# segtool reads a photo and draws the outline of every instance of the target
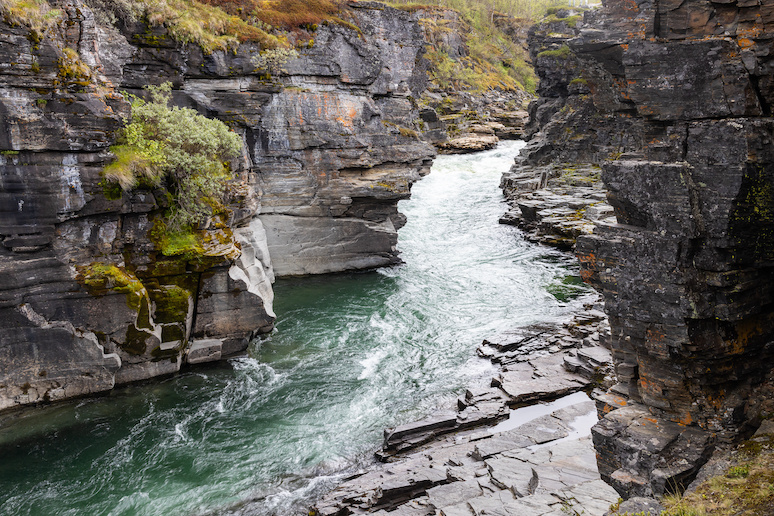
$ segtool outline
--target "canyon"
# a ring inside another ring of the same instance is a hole
[[[98,3],[56,2],[62,20],[42,35],[21,23],[3,22],[0,113],[4,122],[0,137],[2,176],[0,221],[2,288],[0,307],[0,364],[0,409],[106,391],[117,385],[178,371],[183,363],[195,364],[219,359],[245,350],[251,337],[273,328],[272,283],[275,277],[361,269],[397,263],[397,230],[406,222],[396,209],[397,201],[408,197],[411,185],[428,171],[435,150],[416,135],[417,98],[426,85],[421,28],[411,14],[375,3],[359,2],[349,11],[360,30],[329,22],[316,29],[314,47],[302,51],[274,79],[255,67],[260,45],[248,42],[228,51],[205,52],[199,45],[177,43],[163,26],[154,26]],[[174,103],[227,123],[243,140],[242,157],[230,163],[236,177],[229,190],[230,206],[197,229],[198,255],[163,251],[158,223],[166,205],[164,189],[137,188],[116,199],[107,194],[99,171],[113,159],[109,151],[130,107],[122,92],[141,94],[144,85],[171,82]]]
[[[445,127],[434,110],[417,102],[427,85],[424,34],[416,13],[371,2],[351,2],[352,27],[329,22],[316,27],[314,43],[272,76],[256,69],[257,42],[209,54],[196,44],[176,42],[165,29],[82,0],[56,2],[65,22],[42,35],[8,19],[0,22],[0,240],[0,410],[109,391],[116,386],[177,372],[185,365],[217,361],[245,350],[253,337],[273,330],[273,283],[276,278],[366,269],[398,263],[397,232],[406,222],[397,205],[429,170]],[[774,100],[774,7],[757,0],[604,0],[601,7],[584,13],[562,9],[529,31],[530,56],[540,81],[524,133],[529,142],[500,184],[512,208],[500,221],[523,227],[531,240],[576,252],[583,279],[602,294],[610,330],[598,331],[592,347],[578,338],[567,358],[546,360],[571,379],[572,390],[604,386],[593,394],[600,420],[591,430],[599,474],[622,498],[655,497],[687,487],[716,450],[752,435],[774,412],[772,305],[774,206],[771,104]],[[195,228],[198,253],[165,252],[157,229],[167,202],[163,189],[139,188],[116,198],[106,193],[100,172],[113,158],[109,150],[130,108],[121,91],[139,95],[145,85],[171,82],[174,102],[224,122],[243,139],[242,157],[233,160],[228,209]],[[441,426],[461,430],[504,417],[508,405],[525,401],[510,394],[491,399],[471,392]],[[594,356],[597,344],[610,349],[614,372],[607,383],[591,378],[606,362]],[[475,460],[455,481],[471,481],[482,462],[500,452],[519,453],[507,447]],[[440,476],[429,488],[440,505],[448,493]],[[469,129],[481,141],[502,130],[494,125]],[[320,513],[344,511],[335,491]],[[464,434],[460,450],[473,452],[481,438]],[[383,500],[362,510],[393,508],[393,501]]]
[[[576,248],[584,279],[603,294],[611,328],[611,347],[618,383],[599,399],[601,420],[592,430],[601,476],[624,497],[659,495],[686,487],[717,447],[749,436],[772,412],[771,261],[772,166],[771,83],[772,9],[767,3],[688,1],[609,1],[582,16],[567,12],[531,29],[530,51],[540,77],[539,100],[530,105],[532,141],[504,181],[505,193],[513,198],[530,189],[524,170],[535,169],[538,187],[567,167],[598,166],[616,218],[599,219],[592,232],[578,236]]]

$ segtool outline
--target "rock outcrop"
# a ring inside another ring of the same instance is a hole
[[[543,99],[530,108],[536,136],[524,155],[530,164],[576,161],[602,164],[602,175],[617,221],[598,224],[591,235],[580,236],[576,247],[584,278],[604,294],[612,332],[612,347],[619,384],[612,389],[630,401],[623,409],[602,402],[601,407],[610,413],[593,429],[601,475],[625,497],[656,494],[685,485],[710,455],[714,442],[738,439],[771,414],[772,306],[772,228],[774,165],[771,111],[774,89],[771,78],[774,12],[766,2],[686,0],[675,2],[606,0],[601,8],[576,21],[535,34],[535,53]]]
[[[404,223],[396,202],[409,196],[410,185],[429,169],[434,150],[416,137],[417,107],[413,100],[425,85],[422,32],[411,14],[365,1],[349,6],[358,30],[333,23],[319,25],[314,42],[271,79],[254,64],[261,50],[257,43],[245,43],[233,50],[207,53],[197,45],[178,43],[163,26],[154,26],[123,11],[104,11],[109,3],[62,0],[54,3],[62,17],[43,34],[7,17],[0,24],[0,274],[0,409],[110,390],[115,385],[175,372],[184,364],[217,360],[245,349],[253,335],[273,328],[272,285],[275,275],[307,274],[377,266],[397,262],[396,230]],[[194,242],[178,248],[168,242],[163,217],[168,201],[164,189],[139,188],[123,195],[106,188],[99,173],[113,158],[109,151],[130,107],[120,91],[141,94],[145,85],[172,82],[174,102],[223,121],[244,138],[243,156],[230,164],[236,175],[229,188],[228,208],[194,230]]]

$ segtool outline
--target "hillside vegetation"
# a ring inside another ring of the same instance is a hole
[[[550,8],[564,2],[560,0],[434,0],[418,3],[407,0],[393,0],[384,2],[401,9],[420,12],[421,21],[429,40],[427,56],[431,64],[430,70],[431,80],[439,89],[484,91],[490,89],[534,91],[536,81],[523,44],[527,28]],[[348,1],[341,0],[85,0],[98,12],[108,17],[118,14],[127,19],[145,20],[152,26],[165,26],[173,38],[181,42],[198,44],[207,52],[231,49],[246,41],[258,42],[264,50],[283,48],[303,48],[313,46],[315,32],[322,23],[334,23],[359,31],[349,15]],[[45,0],[0,0],[0,8],[6,21],[29,26],[39,33],[43,33],[62,18],[62,11],[54,8]],[[461,51],[449,47],[449,33],[457,34],[464,44]],[[454,21],[442,13],[450,8],[459,14]]]
[[[445,90],[459,89],[478,91],[493,89],[535,91],[536,79],[531,64],[527,63],[528,56],[525,42],[527,30],[535,21],[541,19],[550,9],[568,3],[563,0],[433,0],[419,4],[408,0],[393,0],[387,3],[398,8],[419,11],[426,14],[422,21],[430,43],[427,56],[431,63],[430,77],[438,87]],[[469,54],[460,56],[448,45],[444,33],[454,29],[463,36]],[[449,19],[441,19],[431,14],[440,9],[451,9],[457,11],[463,26],[452,28]]]

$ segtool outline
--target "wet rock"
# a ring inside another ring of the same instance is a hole
[[[499,138],[493,134],[474,134],[472,135],[466,135],[451,139],[440,145],[440,148],[445,152],[450,154],[467,153],[477,152],[494,148],[498,144]]]
[[[609,511],[605,516],[615,516],[629,514],[641,514],[644,516],[658,516],[663,512],[664,508],[660,502],[653,498],[637,497],[633,497],[621,503],[616,511]]]
[[[600,180],[600,168],[595,166],[569,166],[554,165],[539,167],[534,167],[518,162],[511,170],[503,175],[501,187],[511,207],[508,212],[501,217],[500,223],[518,226],[525,230],[525,235],[529,240],[568,250],[573,248],[576,240],[581,234],[592,234],[596,221],[613,216],[613,208],[605,203],[605,191]]]
[[[51,29],[41,37],[23,26],[0,22],[4,38],[0,45],[0,119],[0,274],[7,279],[0,287],[0,408],[106,391],[116,384],[176,372],[184,365],[222,358],[243,351],[252,337],[273,328],[272,288],[275,275],[298,275],[373,267],[397,262],[397,230],[406,220],[397,210],[398,200],[409,198],[411,185],[427,172],[435,150],[419,138],[417,99],[425,87],[424,37],[416,14],[362,1],[349,7],[361,33],[334,23],[319,26],[313,47],[304,50],[270,81],[258,77],[252,59],[263,49],[251,42],[232,50],[206,53],[197,45],[179,43],[155,26],[152,39],[136,37],[150,29],[109,2],[98,8],[112,11],[95,17],[93,4],[75,0],[62,9],[64,30]],[[119,194],[105,191],[100,173],[114,158],[108,151],[131,108],[120,92],[140,93],[147,84],[173,83],[173,104],[192,108],[226,123],[244,139],[243,154],[229,165],[236,175],[228,190],[228,210],[197,227],[200,256],[163,255],[158,239],[167,199],[164,189],[141,188]],[[73,49],[89,72],[77,80],[62,76],[63,48]],[[101,280],[88,276],[95,263],[111,274]],[[104,283],[106,288],[86,289],[88,279]],[[36,351],[41,342],[61,350]]]
[[[684,426],[653,416],[643,405],[630,403],[626,406],[610,412],[592,428],[592,434],[598,454],[599,470],[603,480],[609,483],[626,499],[635,496],[651,496],[663,494],[669,486],[686,486],[695,476],[699,469],[709,458],[715,442],[712,435],[696,427]]]
[[[686,483],[712,450],[711,435],[731,442],[757,424],[760,413],[770,413],[772,335],[770,329],[772,292],[770,288],[772,241],[759,235],[770,233],[771,219],[754,215],[772,206],[770,195],[751,195],[772,185],[770,105],[774,95],[769,71],[773,64],[767,32],[774,24],[771,11],[758,3],[715,3],[705,0],[690,0],[670,6],[612,0],[571,23],[550,19],[530,30],[530,52],[541,80],[526,131],[531,138],[518,164],[504,181],[504,187],[518,196],[506,221],[538,220],[536,228],[558,226],[556,242],[567,247],[573,231],[580,231],[574,243],[584,278],[604,294],[611,328],[608,338],[618,381],[599,408],[607,414],[599,426],[600,472],[624,495],[661,493],[665,479]],[[596,224],[590,232],[558,222],[571,206],[552,206],[553,197],[522,193],[545,188],[564,163],[587,163],[600,166],[609,204],[586,209],[585,217]],[[586,374],[579,352],[565,362],[570,370]]]

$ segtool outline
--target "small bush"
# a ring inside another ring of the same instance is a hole
[[[119,134],[118,145],[110,147],[117,159],[102,171],[106,181],[119,184],[123,190],[130,190],[143,182],[148,186],[165,186],[171,193],[168,225],[173,232],[200,222],[221,206],[226,183],[232,176],[228,161],[238,156],[242,143],[241,138],[218,120],[209,119],[188,108],[168,107],[171,96],[171,83],[149,88],[150,101],[132,97],[131,119]]]

